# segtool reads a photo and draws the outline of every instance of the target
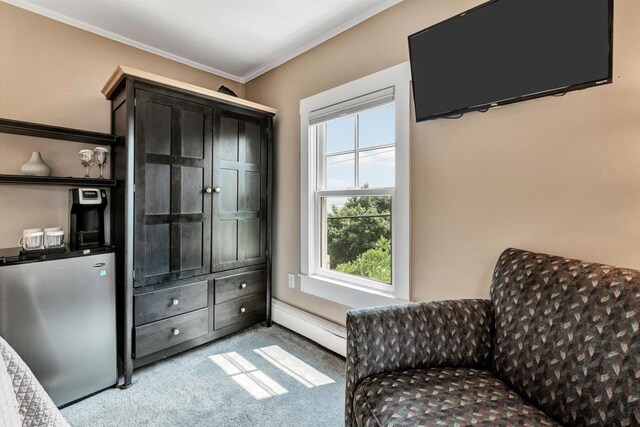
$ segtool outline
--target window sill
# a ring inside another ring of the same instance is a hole
[[[341,281],[316,275],[311,276],[300,274],[301,291],[305,293],[309,294],[354,308],[360,308],[386,305],[399,304],[409,302],[395,296],[393,293],[380,291],[372,289],[367,289]]]

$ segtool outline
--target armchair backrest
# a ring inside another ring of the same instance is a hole
[[[495,320],[495,332],[493,345],[494,369],[496,375],[548,414],[567,425],[638,425],[640,413],[640,272],[508,248],[500,257],[495,269],[491,291]]]

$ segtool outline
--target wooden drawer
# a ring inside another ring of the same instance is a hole
[[[196,283],[185,285],[159,291],[142,294],[134,296],[134,324],[137,326],[178,315],[206,307],[208,306],[208,281],[201,281]]]
[[[179,344],[201,336],[208,333],[209,309],[202,309],[191,313],[185,314],[134,328],[135,332],[135,357],[140,358],[159,351]]]
[[[266,312],[266,294],[255,294],[239,298],[222,303],[215,306],[215,329],[217,330],[236,323],[242,322],[257,321],[265,318]]]
[[[215,304],[221,303],[244,296],[265,292],[267,279],[266,270],[261,270],[252,272],[238,274],[231,276],[220,278],[215,280]]]

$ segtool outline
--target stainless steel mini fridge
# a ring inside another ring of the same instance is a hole
[[[56,405],[61,406],[113,385],[117,383],[115,296],[115,260],[113,252],[104,254],[77,256],[71,258],[0,266],[0,334],[17,352],[28,365]]]

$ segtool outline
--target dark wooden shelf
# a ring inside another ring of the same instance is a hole
[[[15,134],[36,137],[53,139],[101,145],[113,145],[116,141],[116,135],[74,129],[54,126],[13,120],[9,119],[0,118],[0,133]]]
[[[15,175],[0,174],[0,184],[52,185],[65,186],[92,187],[116,187],[116,180],[108,179],[69,177],[58,177],[54,176],[44,177],[35,176]]]

